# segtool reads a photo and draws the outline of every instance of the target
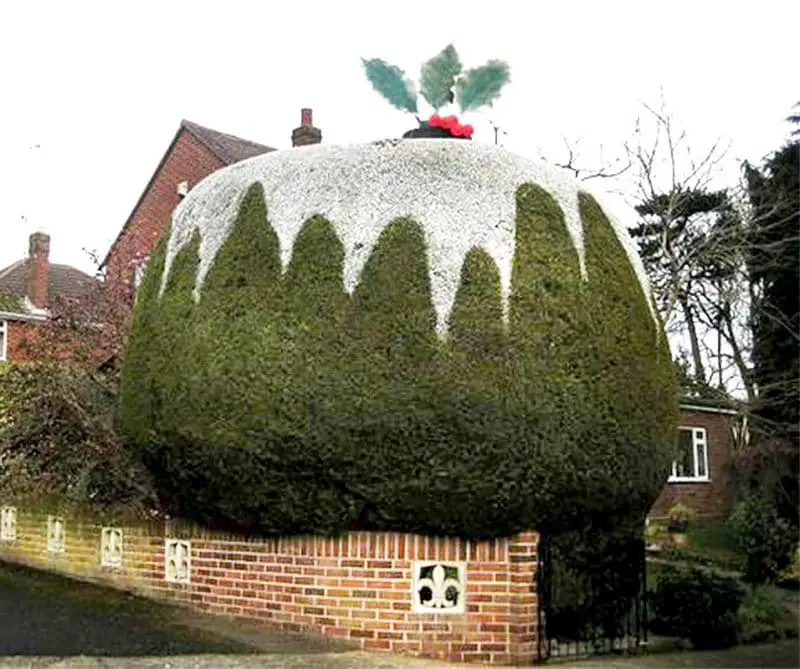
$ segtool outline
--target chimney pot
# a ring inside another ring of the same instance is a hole
[[[292,131],[292,146],[296,147],[321,143],[322,135],[321,130],[313,126],[312,115],[312,109],[308,108],[301,108],[301,125]]]
[[[46,234],[42,232],[33,232],[29,238],[29,256],[32,258],[38,257],[43,255],[45,258],[49,258],[50,237]]]

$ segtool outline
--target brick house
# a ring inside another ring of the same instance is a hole
[[[0,362],[21,362],[43,354],[61,356],[61,352],[69,355],[68,351],[36,351],[34,345],[42,331],[42,326],[52,318],[54,311],[66,305],[76,303],[90,295],[99,284],[95,278],[71,266],[50,262],[50,237],[42,232],[35,232],[30,236],[28,256],[0,270]]]
[[[169,224],[171,214],[182,198],[200,181],[217,170],[258,155],[275,150],[271,147],[214,130],[183,120],[171,142],[103,262],[107,282],[132,296],[138,286],[146,264],[161,234]],[[292,145],[297,146],[320,143],[321,131],[312,124],[312,110],[304,108],[301,112],[301,125],[292,132]]]
[[[678,502],[690,508],[700,517],[724,517],[730,509],[731,491],[729,487],[730,471],[734,450],[737,411],[732,408],[692,398],[685,398],[681,406],[681,420],[679,431],[680,456],[674,463],[665,487],[650,512],[650,519],[666,519],[671,508]]]

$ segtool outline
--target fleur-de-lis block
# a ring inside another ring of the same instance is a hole
[[[190,542],[174,539],[167,539],[165,543],[165,580],[169,582],[182,583],[188,583],[190,580]]]
[[[16,538],[16,508],[7,506],[0,509],[0,540],[9,541],[14,541]]]
[[[123,536],[121,528],[105,527],[101,529],[101,566],[118,567],[122,565],[123,547]]]
[[[65,527],[63,519],[59,517],[48,516],[48,525],[47,544],[48,552],[59,553],[65,551]]]
[[[417,562],[414,566],[414,610],[418,612],[446,612],[459,613],[464,611],[464,566],[458,563],[445,563]]]

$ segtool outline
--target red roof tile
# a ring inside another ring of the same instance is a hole
[[[51,305],[61,299],[71,300],[86,296],[91,289],[96,285],[97,279],[71,266],[51,263],[49,267],[50,271],[49,280],[48,300]],[[26,258],[0,270],[0,294],[21,299],[27,296],[29,264],[30,260]]]
[[[184,119],[180,124],[205,145],[224,163],[228,165],[268,152],[275,151],[275,149],[264,145],[204,127]]]

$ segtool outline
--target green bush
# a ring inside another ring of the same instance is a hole
[[[689,639],[695,648],[704,649],[728,647],[736,644],[738,632],[737,613],[746,593],[746,589],[737,579],[719,574],[711,570],[696,567],[684,568],[673,566],[664,566],[659,572],[655,590],[651,595],[654,617],[651,626],[654,633]]]
[[[489,254],[474,248],[465,259],[446,340],[436,334],[424,226],[408,218],[386,222],[351,296],[343,290],[344,249],[330,222],[318,216],[307,221],[298,232],[288,270],[281,274],[279,239],[270,225],[262,186],[256,183],[245,194],[237,217],[200,290],[199,301],[193,299],[200,236],[179,250],[160,298],[166,237],[151,261],[138,298],[122,378],[122,426],[156,476],[158,489],[173,513],[205,523],[266,534],[335,533],[355,527],[483,537],[511,534],[524,528],[575,529],[610,515],[641,521],[662,488],[673,453],[678,396],[669,349],[663,331],[654,322],[627,255],[603,212],[589,195],[580,195],[588,282],[581,279],[578,256],[557,202],[540,187],[529,184],[519,187],[508,328],[503,326],[499,271]]]
[[[117,398],[113,382],[80,366],[63,362],[35,362],[8,366],[0,376],[0,396],[5,400],[5,419],[0,426],[0,496],[3,500],[40,507],[69,509],[75,512],[99,513],[104,516],[145,517],[158,505],[147,470],[119,438],[115,425]]]
[[[791,615],[787,605],[787,596],[776,587],[764,585],[750,589],[741,606],[738,616],[743,629],[769,628],[775,629]]]
[[[791,563],[792,551],[796,545],[796,536],[790,525],[783,519],[779,518],[775,507],[762,497],[754,495],[737,504],[729,519],[731,530],[739,547],[746,556],[746,579],[749,583],[758,584],[774,582],[779,573]]]

